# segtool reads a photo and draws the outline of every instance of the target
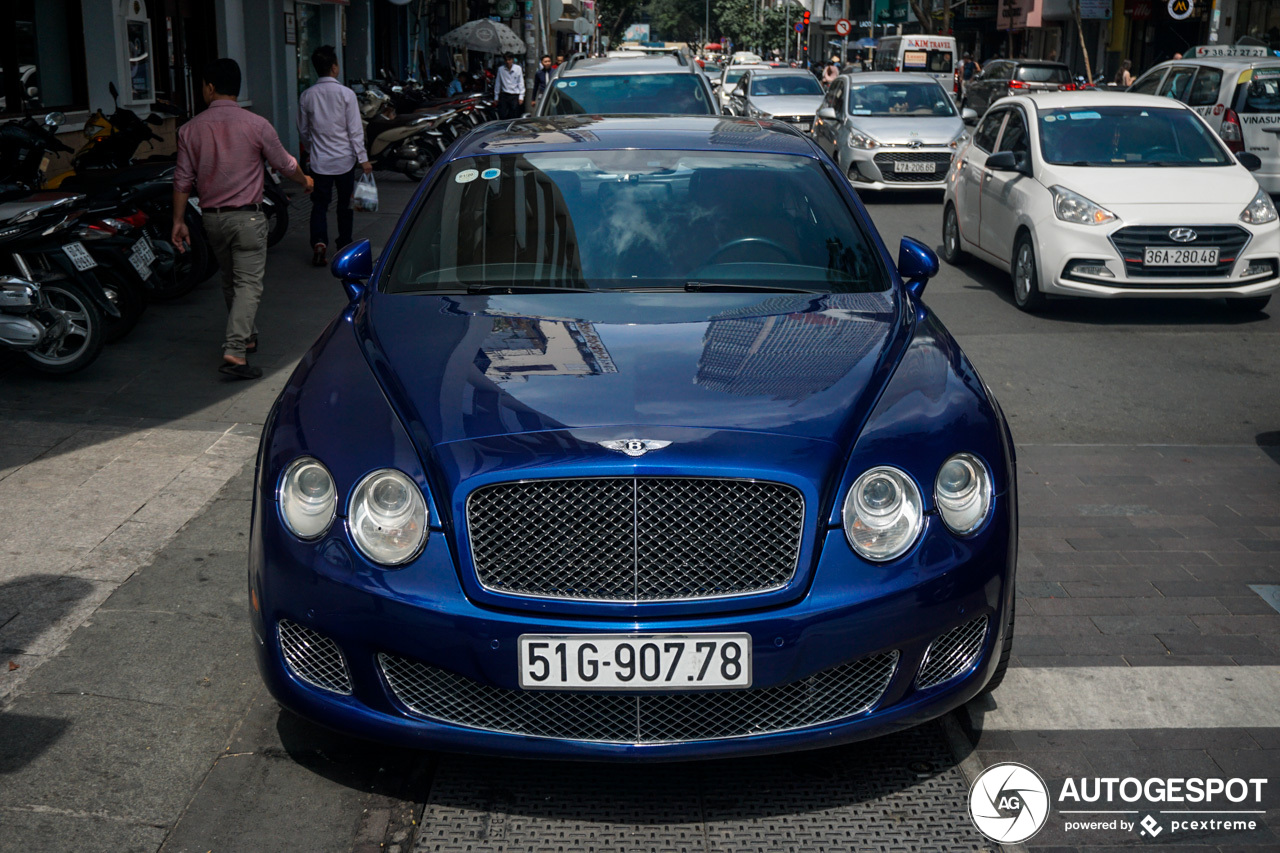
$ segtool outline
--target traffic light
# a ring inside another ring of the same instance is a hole
[[[803,23],[805,27],[808,27],[810,22],[810,11],[807,10],[803,12]]]

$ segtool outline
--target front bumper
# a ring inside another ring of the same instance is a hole
[[[1221,270],[1186,275],[1187,270],[1171,270],[1167,275],[1141,264],[1141,252],[1125,252],[1120,248],[1127,244],[1116,237],[1119,232],[1136,229],[1172,228],[1165,215],[1160,222],[1146,223],[1125,218],[1119,223],[1101,228],[1052,221],[1038,236],[1037,247],[1042,291],[1053,294],[1092,297],[1138,297],[1235,298],[1267,295],[1280,288],[1280,221],[1252,227],[1232,220],[1210,225],[1196,224],[1190,227],[1205,229],[1237,226],[1248,234],[1244,245],[1227,260],[1220,262]],[[1110,275],[1100,275],[1078,269],[1083,264],[1104,267]]]
[[[954,156],[954,149],[947,147],[924,147],[916,149],[905,147],[880,146],[874,149],[856,149],[845,146],[841,154],[845,161],[845,174],[855,189],[879,191],[888,190],[945,190],[947,185],[946,179]],[[897,172],[895,164],[900,161],[907,162],[927,162],[934,166],[932,172]]]
[[[643,605],[601,606],[599,616],[518,613],[477,605],[463,592],[447,535],[434,531],[422,556],[405,570],[387,571],[368,565],[348,546],[341,518],[327,537],[313,543],[298,542],[281,529],[273,502],[260,500],[254,514],[249,574],[257,658],[265,683],[283,706],[333,729],[405,746],[467,752],[587,759],[678,759],[777,752],[819,747],[881,735],[937,717],[974,697],[991,677],[1003,641],[1016,555],[1016,521],[1012,495],[1001,495],[985,528],[969,540],[956,539],[931,515],[918,545],[899,561],[878,567],[856,558],[838,529],[824,531],[813,582],[802,598],[766,610],[646,619]],[[548,737],[547,713],[581,713],[583,693],[536,699],[535,717],[512,721],[512,709],[529,708],[531,694],[518,687],[516,651],[520,634],[616,633],[625,634],[743,632],[751,634],[753,684],[749,690],[716,692],[714,703],[727,720],[739,711],[738,699],[759,690],[756,696],[800,697],[835,667],[896,653],[890,673],[865,710],[836,719],[819,719],[777,731],[719,726],[719,734],[666,743],[593,735]],[[309,684],[284,662],[278,637],[281,619],[332,639],[349,674],[349,696]],[[508,703],[485,718],[476,711],[428,717],[411,710],[404,689],[387,678],[387,656],[442,674],[457,690],[449,701]],[[981,644],[948,680],[921,689],[916,679],[931,643],[950,630],[986,618]]]

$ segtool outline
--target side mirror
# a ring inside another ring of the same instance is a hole
[[[367,238],[350,244],[339,251],[335,256],[331,264],[331,273],[341,281],[349,297],[353,301],[363,293],[367,281],[373,274],[373,260],[371,243]]]
[[[822,107],[816,113],[817,117],[824,120],[833,121],[839,119],[834,109],[830,107]]]
[[[927,281],[939,272],[939,260],[935,252],[924,243],[914,238],[905,237],[901,239],[898,261],[898,270],[901,277],[905,280],[908,292],[915,298],[919,299],[924,290]]]
[[[45,125],[52,128],[56,128],[60,127],[64,124],[66,119],[65,114],[59,111],[55,111],[47,114],[44,120]]]
[[[1262,162],[1258,155],[1248,152],[1241,152],[1236,154],[1237,161],[1248,171],[1253,172],[1261,168]]]
[[[1029,155],[1025,152],[1002,151],[994,154],[987,158],[986,167],[996,171],[1016,172],[1025,175],[1032,175],[1032,170]]]
[[[974,109],[966,107],[962,111],[961,115],[964,122],[968,123],[977,121],[979,117],[978,113]]]

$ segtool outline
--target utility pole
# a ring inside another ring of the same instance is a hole
[[[850,27],[850,32],[842,36],[842,43],[840,59],[842,68],[847,64],[847,44],[849,36],[852,32],[852,27]],[[849,0],[843,0],[841,19],[849,20]]]
[[[951,0],[943,0],[943,19],[941,35],[946,36],[950,35],[952,16],[952,9]]]

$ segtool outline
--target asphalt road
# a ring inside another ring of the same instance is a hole
[[[852,747],[773,759],[631,770],[488,760],[383,749],[325,732],[278,709],[262,689],[251,661],[243,573],[251,467],[217,480],[218,496],[178,507],[155,473],[156,506],[169,507],[176,532],[156,553],[116,552],[108,573],[88,540],[82,562],[68,562],[62,598],[20,591],[59,588],[48,573],[14,581],[0,601],[0,650],[19,663],[0,702],[0,851],[445,851],[982,849],[964,806],[971,775],[996,761],[1018,761],[1035,768],[1055,790],[1064,778],[1104,775],[1261,777],[1272,780],[1254,830],[1163,835],[1157,840],[1175,850],[1280,850],[1280,716],[1275,700],[1280,669],[1280,614],[1253,588],[1280,585],[1280,405],[1277,401],[1277,304],[1259,317],[1241,321],[1215,302],[1062,301],[1035,317],[1013,307],[1008,276],[976,261],[961,269],[945,266],[924,294],[1002,401],[1019,447],[1021,531],[1017,636],[1010,678],[994,698],[937,725]],[[210,284],[180,306],[156,306],[135,334],[108,351],[98,376],[45,385],[11,374],[0,423],[23,425],[30,453],[0,464],[0,488],[8,516],[27,525],[47,508],[48,488],[107,473],[151,434],[146,469],[184,475],[213,449],[255,434],[291,364],[342,302],[326,274],[307,269],[295,248],[274,253],[262,325],[271,331],[272,373],[257,389],[215,383],[216,348],[167,323],[204,317],[203,334],[216,344],[218,293]],[[892,250],[904,234],[940,242],[940,199],[901,195],[868,200],[871,215]],[[1132,832],[1068,830],[1060,819],[1032,839],[1032,849],[1093,850],[1144,842]],[[94,490],[106,527],[121,523],[104,511],[145,480],[127,472]],[[388,233],[395,204],[407,202],[408,186],[389,182],[374,240]],[[40,619],[67,629],[53,641]],[[0,543],[13,555],[12,533],[0,529]],[[208,434],[189,448],[178,433]]]

